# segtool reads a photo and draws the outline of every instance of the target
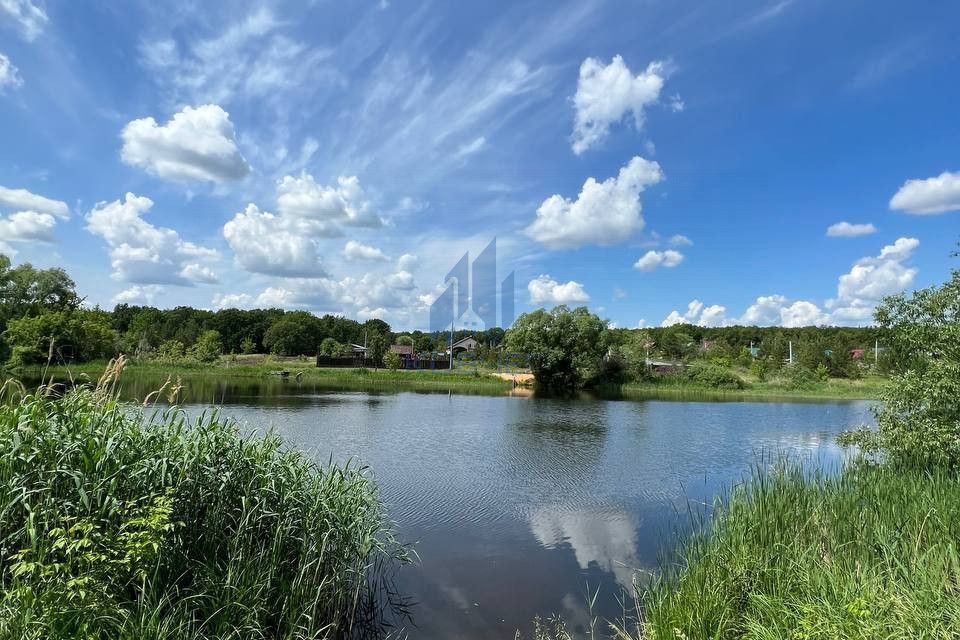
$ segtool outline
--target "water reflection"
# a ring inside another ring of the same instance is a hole
[[[614,575],[618,584],[627,589],[631,587],[634,572],[641,568],[636,549],[637,530],[634,517],[626,512],[582,511],[564,512],[554,508],[544,508],[533,513],[530,517],[530,528],[540,544],[547,548],[569,547],[573,552],[581,570],[587,571],[594,567]]]
[[[578,399],[329,390],[314,385],[250,380],[189,385],[187,412],[200,412],[212,402],[253,430],[276,428],[293,445],[324,461],[354,459],[372,467],[401,540],[416,541],[422,564],[400,572],[397,586],[416,603],[409,635],[418,638],[475,638],[510,637],[536,615],[562,614],[581,628],[588,625],[587,593],[600,589],[593,614],[613,619],[621,614],[620,593],[630,585],[632,569],[652,569],[689,507],[711,502],[716,494],[738,480],[758,457],[783,452],[821,464],[835,464],[842,456],[833,439],[842,429],[871,421],[868,402],[773,403],[731,402],[622,401],[587,397]],[[126,394],[143,397],[156,381],[126,381]]]

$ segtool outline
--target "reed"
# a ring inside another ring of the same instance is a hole
[[[407,549],[395,541],[368,470],[352,465],[317,465],[298,452],[287,449],[277,435],[243,435],[233,423],[211,412],[190,421],[177,409],[127,405],[116,400],[120,365],[111,365],[96,386],[79,386],[59,397],[50,386],[31,392],[9,383],[0,394],[0,639],[78,638],[169,639],[257,638],[286,639],[366,637],[379,633],[390,615],[403,615],[405,603],[393,592],[391,576],[409,557]]]
[[[841,474],[811,473],[791,464],[770,470],[758,467],[750,478],[721,501],[709,527],[704,521],[696,534],[686,538],[674,559],[663,564],[662,571],[649,585],[637,587],[645,616],[633,630],[620,628],[618,637],[658,639],[785,639],[950,638],[960,634],[960,484],[954,474],[941,469],[927,470],[873,464],[862,460],[849,463]]]
[[[750,400],[761,399],[784,400],[849,399],[878,399],[890,383],[886,378],[872,377],[859,380],[831,379],[826,382],[819,382],[807,388],[795,389],[776,381],[764,382],[747,379],[748,386],[742,389],[719,389],[685,379],[666,376],[655,381],[623,384],[621,392],[625,398],[638,400],[676,397],[678,399],[730,400],[737,399]]]

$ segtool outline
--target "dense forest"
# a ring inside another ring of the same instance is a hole
[[[85,306],[71,277],[62,269],[37,269],[27,263],[12,267],[8,258],[0,254],[0,361],[17,365],[53,361],[86,361],[108,358],[120,353],[143,359],[212,361],[222,354],[268,353],[282,356],[347,355],[350,344],[366,345],[377,360],[395,343],[412,345],[418,353],[445,351],[451,338],[448,333],[394,332],[388,323],[376,318],[362,322],[335,315],[317,316],[309,312],[278,309],[224,309],[215,311],[183,307],[168,309],[120,304],[111,311]],[[792,343],[794,361],[810,369],[826,366],[832,375],[845,377],[853,370],[853,361],[873,363],[877,341],[883,348],[883,332],[875,328],[821,327],[788,328],[739,326],[711,328],[689,325],[677,325],[665,328],[604,330],[596,339],[604,351],[619,352],[632,363],[643,362],[647,357],[674,360],[709,360],[721,365],[748,364],[757,359],[776,369],[789,358]],[[490,360],[497,357],[495,348],[504,343],[505,331],[497,327],[484,331],[457,331],[455,340],[472,334],[483,346],[481,355]],[[880,367],[889,356],[887,350],[881,350]]]

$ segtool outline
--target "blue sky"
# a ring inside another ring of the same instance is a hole
[[[557,303],[586,304],[621,327],[689,321],[705,324],[864,324],[881,296],[942,281],[955,261],[948,256],[960,237],[959,5],[950,1],[925,3],[792,1],[732,2],[411,3],[399,0],[358,2],[163,3],[0,0],[0,249],[20,262],[67,267],[90,304],[111,307],[117,302],[208,308],[274,306],[386,319],[398,328],[426,328],[426,309],[441,290],[443,276],[465,250],[478,254],[492,236],[498,237],[501,272],[516,271],[518,312]]]

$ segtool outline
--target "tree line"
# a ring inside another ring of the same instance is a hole
[[[443,352],[449,347],[450,333],[394,332],[388,323],[377,318],[362,322],[337,315],[318,316],[305,311],[286,311],[279,308],[206,310],[183,306],[170,309],[124,304],[117,304],[112,311],[85,307],[69,274],[61,268],[38,269],[27,263],[13,267],[8,257],[0,254],[0,363],[27,364],[51,361],[88,361],[109,358],[121,353],[136,357],[169,361],[187,359],[210,362],[223,354],[272,354],[282,356],[351,355],[351,344],[367,346],[372,359],[380,362],[391,344],[409,344],[418,353]],[[503,341],[504,330],[495,328],[484,332],[459,331],[454,334],[454,341],[472,334],[483,343],[496,345]]]
[[[281,356],[351,356],[351,344],[365,345],[372,360],[379,365],[392,344],[410,345],[419,355],[446,351],[450,343],[450,333],[394,332],[388,323],[377,318],[363,322],[336,315],[317,316],[305,311],[286,311],[280,308],[203,310],[185,306],[167,309],[118,303],[112,311],[85,307],[74,282],[63,268],[38,269],[26,263],[13,267],[7,257],[0,254],[0,362],[23,364],[65,360],[84,361],[108,358],[120,353],[145,359],[213,361],[222,354],[273,354]],[[607,322],[583,308],[572,310],[562,306],[552,311],[540,310],[521,316],[509,332],[497,327],[484,331],[459,330],[452,339],[474,336],[481,344],[480,356],[495,365],[506,341],[510,350],[527,353],[532,365],[547,372],[544,376],[566,385],[605,376],[642,377],[648,357],[685,362],[703,360],[726,368],[736,364],[778,370],[788,359],[792,342],[794,362],[810,370],[826,369],[833,378],[857,375],[863,361],[872,361],[876,340],[884,346],[884,328],[815,327],[791,328],[738,326],[711,328],[689,325],[630,330],[610,328]],[[893,353],[885,348],[877,367],[886,368]],[[864,349],[863,358],[855,362],[853,349]]]
[[[573,309],[559,306],[550,311],[543,309],[521,315],[505,336],[508,350],[522,354],[542,387],[567,388],[651,380],[658,377],[651,361],[675,368],[674,375],[685,375],[695,382],[721,388],[741,388],[745,381],[733,370],[741,369],[760,381],[784,369],[798,389],[831,378],[857,378],[867,370],[886,372],[897,362],[896,350],[875,347],[886,344],[884,327],[810,327],[796,328],[737,326],[713,328],[684,324],[658,328],[630,329],[609,328],[608,323],[583,307]]]

